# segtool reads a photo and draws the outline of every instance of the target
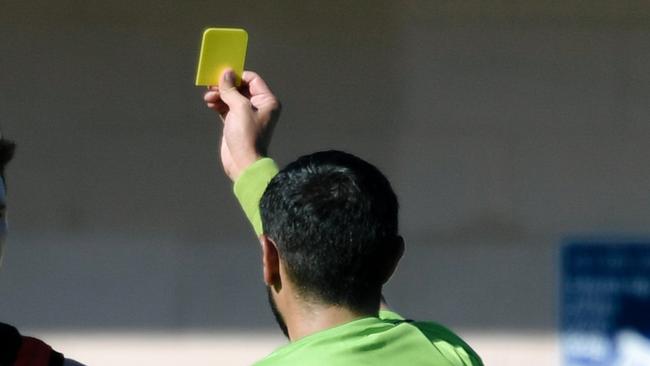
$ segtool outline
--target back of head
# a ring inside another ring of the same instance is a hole
[[[395,255],[398,235],[398,206],[397,199],[386,177],[374,166],[352,155],[338,151],[324,151],[301,157],[282,170],[269,184],[261,200],[260,205],[264,233],[275,242],[288,274],[303,299],[314,302],[363,309],[369,306],[378,306],[381,293],[381,288],[388,276],[387,263],[394,263],[390,257]]]

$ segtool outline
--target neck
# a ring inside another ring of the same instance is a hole
[[[353,310],[346,307],[329,305],[317,305],[301,302],[295,304],[296,309],[291,309],[286,312],[285,319],[289,334],[289,337],[292,342],[315,333],[365,317],[377,316],[379,307],[377,306],[370,309],[359,311]]]

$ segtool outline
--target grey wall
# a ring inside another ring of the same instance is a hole
[[[247,67],[264,74],[286,106],[271,152],[281,164],[315,149],[338,148],[353,152],[378,165],[390,178],[401,200],[403,233],[408,246],[405,258],[386,291],[392,305],[410,317],[433,319],[458,327],[493,330],[512,329],[554,330],[556,314],[557,248],[563,237],[576,234],[645,235],[650,223],[650,174],[645,157],[649,155],[650,7],[641,2],[598,2],[587,7],[570,1],[556,6],[501,2],[487,9],[481,2],[297,1],[259,2],[169,1],[2,1],[0,16],[0,115],[3,133],[20,145],[8,172],[11,231],[0,281],[0,317],[21,326],[58,329],[256,328],[273,326],[264,295],[256,241],[231,194],[231,186],[220,170],[216,148],[220,121],[201,104],[202,89],[192,86],[201,31],[208,26],[240,26],[250,31]]]

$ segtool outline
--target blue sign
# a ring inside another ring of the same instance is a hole
[[[562,248],[561,269],[561,337],[564,366],[650,366],[650,240],[646,242],[578,241],[569,242]]]

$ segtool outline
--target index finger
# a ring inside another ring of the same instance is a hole
[[[263,79],[256,73],[252,71],[244,71],[242,75],[242,79],[249,87],[249,91],[251,95],[266,94],[264,93],[272,94],[271,90]]]
[[[204,101],[206,102],[210,102],[215,103],[220,100],[220,93],[217,88],[217,90],[208,90],[204,95]]]

